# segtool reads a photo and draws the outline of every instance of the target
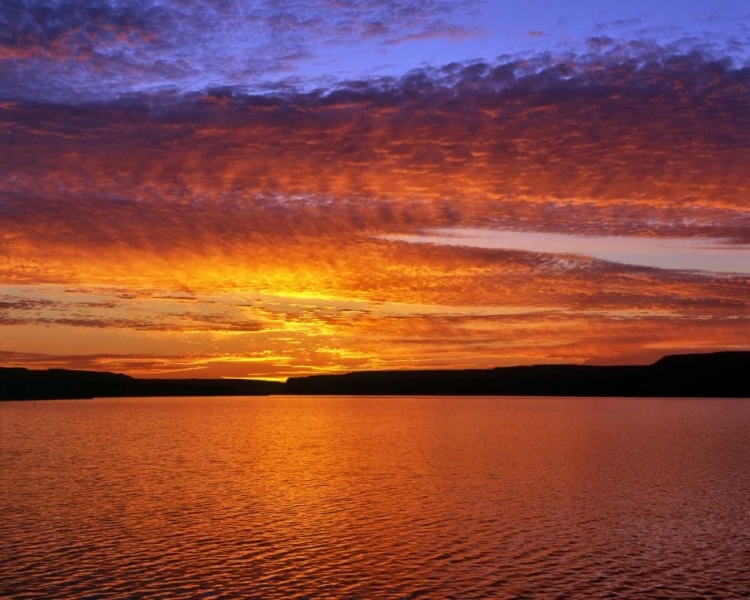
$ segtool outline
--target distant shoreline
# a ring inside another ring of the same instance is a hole
[[[307,395],[375,395],[506,396],[573,396],[737,398],[750,398],[750,351],[667,356],[650,365],[612,366],[541,365],[462,370],[388,371],[366,371],[337,375],[319,375],[289,378],[286,383],[261,380],[227,379],[139,379],[116,373],[56,369],[32,370],[21,368],[0,368],[0,400],[85,399],[109,397]]]

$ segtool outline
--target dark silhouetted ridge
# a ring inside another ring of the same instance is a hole
[[[258,380],[224,379],[138,379],[114,373],[60,370],[37,371],[20,368],[0,368],[0,400],[146,396],[209,396],[282,394],[321,395],[458,395],[692,397],[750,398],[750,352],[720,352],[709,354],[668,355],[651,365],[637,366],[540,365],[464,370],[373,371],[291,378],[285,384]]]
[[[22,368],[0,368],[0,400],[55,399],[63,399],[105,397],[185,396],[267,395],[273,393],[283,393],[284,384],[269,381],[234,379],[137,379],[121,374],[101,372],[56,369],[44,370],[30,370]]]
[[[511,395],[677,397],[750,397],[750,352],[720,352],[712,354],[677,355],[665,357],[652,365],[633,366],[540,365],[496,368],[487,370],[449,370],[360,372],[341,375],[321,375],[288,379],[285,393],[294,394],[418,395]]]

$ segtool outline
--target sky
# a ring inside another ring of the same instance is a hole
[[[268,378],[377,369],[476,368],[539,363],[644,364],[670,353],[747,349],[750,338],[750,8],[745,1],[484,0],[3,0],[0,14],[0,366],[110,370],[142,377],[237,377]]]

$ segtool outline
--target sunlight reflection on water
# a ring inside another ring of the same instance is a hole
[[[0,556],[0,596],[9,598],[132,597],[213,598],[442,598],[587,597],[739,598],[750,594],[748,558],[750,547],[750,401],[539,398],[273,398],[182,398],[0,403]]]

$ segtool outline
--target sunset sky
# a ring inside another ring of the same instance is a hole
[[[651,362],[665,354],[738,349],[750,346],[750,6],[747,1],[449,0],[3,0],[0,4],[0,366],[55,367],[116,371],[143,377],[286,377],[292,375],[377,369],[486,367],[538,363],[630,364]]]

